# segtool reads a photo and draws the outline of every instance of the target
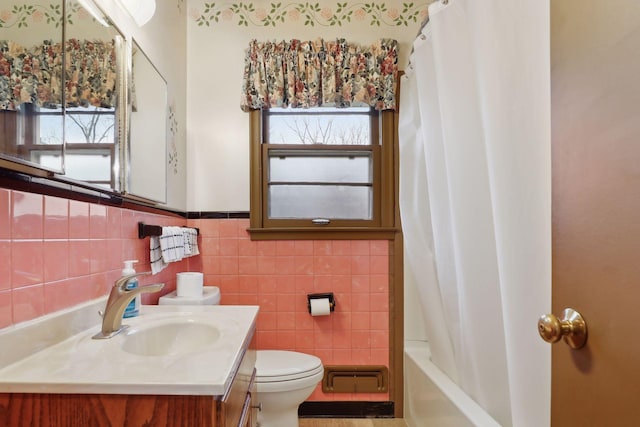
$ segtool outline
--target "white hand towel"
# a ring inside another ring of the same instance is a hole
[[[160,244],[159,236],[150,236],[150,261],[152,274],[156,274],[163,270],[167,265],[164,261]]]
[[[173,262],[182,260],[185,255],[185,249],[184,236],[182,231],[182,227],[163,227],[162,235],[159,237],[160,245],[162,253],[162,257],[165,263]]]
[[[198,234],[197,230],[193,228],[188,228],[186,227],[182,229],[184,237],[185,256],[192,256],[199,255],[198,243],[197,242]]]

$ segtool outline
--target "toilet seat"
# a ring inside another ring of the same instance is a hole
[[[321,360],[317,357],[312,355],[290,351],[272,350],[258,350],[256,360],[256,383],[266,383],[283,382],[312,377],[315,377],[323,373],[323,368]]]

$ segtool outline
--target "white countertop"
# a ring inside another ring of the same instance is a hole
[[[107,340],[95,340],[90,338],[101,329],[99,324],[90,327],[43,348],[36,348],[33,353],[25,357],[17,355],[4,366],[0,365],[0,392],[59,393],[151,394],[174,395],[203,395],[220,396],[225,394],[253,334],[258,306],[142,306],[138,317],[123,320],[123,324],[130,324],[130,331],[171,318],[206,317],[208,322],[214,322],[220,333],[220,338],[193,351],[159,356],[141,356],[126,352],[122,347],[126,332]],[[12,346],[11,339],[20,341],[15,348],[29,340],[26,329],[39,330],[37,324],[31,323],[24,331],[14,330],[7,334],[0,334],[0,346],[3,352],[11,352]]]

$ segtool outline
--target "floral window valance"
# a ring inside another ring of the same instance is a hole
[[[315,41],[265,42],[251,41],[249,47],[246,51],[241,109],[245,111],[275,107],[304,108],[322,106],[340,107],[359,106],[370,106],[380,110],[396,108],[397,53],[397,40],[383,39],[368,47],[363,47],[339,39],[335,41],[319,40]]]
[[[66,106],[96,106],[108,108],[115,107],[116,97],[117,66],[116,62],[115,47],[113,42],[70,39],[65,42],[64,53],[61,44],[46,40],[42,44],[26,48],[10,41],[0,40],[0,110],[17,110],[20,104],[31,103],[44,108],[55,108],[62,105],[62,88],[64,83]],[[63,74],[63,54],[65,58],[66,69]]]

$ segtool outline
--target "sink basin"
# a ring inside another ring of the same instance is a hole
[[[256,355],[249,347],[254,332],[258,306],[182,306],[178,305],[140,306],[140,316],[125,319],[124,325],[129,327],[112,338],[101,340],[91,339],[101,328],[95,312],[104,307],[106,297],[56,316],[54,320],[40,321],[17,328],[6,328],[0,332],[0,387],[5,392],[28,393],[81,394],[182,395],[222,396],[227,393],[243,354]],[[44,340],[57,338],[53,343]]]
[[[220,330],[212,324],[203,323],[190,319],[179,319],[152,325],[130,328],[125,333],[122,344],[122,349],[126,352],[141,356],[161,356],[176,355],[192,353],[212,345],[220,338]]]

